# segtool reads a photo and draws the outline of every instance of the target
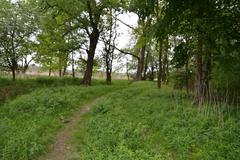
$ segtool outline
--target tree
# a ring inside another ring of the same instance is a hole
[[[34,42],[33,39],[37,32],[37,21],[36,8],[31,2],[27,1],[20,1],[13,3],[5,0],[1,0],[0,13],[1,20],[0,21],[0,63],[1,67],[11,71],[13,80],[15,80],[16,76],[16,72],[19,68],[19,62],[23,59],[27,60],[26,56],[32,54],[31,47]],[[26,62],[24,71],[29,66],[29,62],[24,61]]]
[[[58,5],[58,1],[45,1],[45,3],[41,4],[42,12],[41,27],[40,25],[41,32],[38,37],[37,55],[35,57],[35,61],[43,65],[44,67],[49,69],[49,77],[53,69],[55,70],[58,69],[60,77],[66,75],[66,71],[69,64],[72,64],[73,76],[75,76],[74,64],[73,59],[74,59],[73,54],[81,49],[82,45],[85,41],[84,34],[79,28],[78,22],[74,19],[67,13],[63,11],[59,11],[59,7],[54,5]]]
[[[52,8],[56,8],[59,12],[63,12],[69,15],[69,17],[75,21],[78,21],[77,26],[79,29],[83,29],[85,33],[88,38],[88,49],[86,50],[87,54],[86,68],[83,79],[81,83],[85,85],[91,85],[92,74],[93,70],[94,60],[95,53],[99,39],[100,34],[103,30],[104,26],[102,19],[106,13],[107,9],[113,8],[117,8],[121,7],[121,3],[118,2],[120,1],[114,0],[108,1],[102,0],[98,1],[94,0],[84,0],[86,1],[80,0],[72,0],[61,2],[54,0],[45,0],[43,1],[48,7]]]
[[[195,70],[194,72],[195,76],[194,99],[194,103],[201,104],[205,100],[210,100],[210,82],[213,77],[212,75],[214,74],[213,69],[216,63],[219,64],[221,58],[223,54],[228,55],[225,57],[230,57],[235,52],[233,48],[229,47],[234,45],[236,49],[239,41],[239,37],[232,35],[238,35],[239,31],[239,24],[233,23],[238,21],[237,15],[239,15],[239,2],[234,0],[226,1],[221,0],[219,1],[212,1],[208,0],[198,1],[182,1],[166,0],[164,4],[164,13],[165,15],[163,20],[161,23],[166,27],[164,28],[169,28],[168,34],[179,36],[185,36],[190,37],[193,45],[192,50],[194,50]],[[227,48],[232,48],[228,52],[228,54],[225,52]],[[228,42],[233,42],[230,46]],[[232,64],[233,67],[238,65]],[[236,56],[233,57],[237,58]]]
[[[101,39],[104,43],[103,53],[103,57],[105,61],[106,71],[106,82],[109,86],[111,84],[112,78],[112,66],[114,57],[114,53],[116,44],[116,39],[118,34],[117,33],[117,20],[113,18],[117,16],[115,11],[111,9],[108,11],[110,12],[109,15],[106,16],[106,25],[107,23],[109,24],[105,26],[104,32],[102,32],[101,37]]]
[[[144,69],[146,56],[146,52],[147,44],[150,40],[152,38],[151,33],[149,29],[151,25],[152,19],[151,15],[153,14],[156,1],[157,0],[142,0],[144,1],[131,0],[130,2],[129,11],[136,13],[138,16],[139,20],[138,22],[139,26],[135,32],[139,35],[139,38],[136,46],[139,52],[139,58],[137,72],[136,76],[136,80],[143,80]],[[148,32],[148,36],[147,34]]]

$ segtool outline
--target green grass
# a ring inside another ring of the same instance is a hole
[[[35,77],[37,78],[32,78],[18,79],[15,81],[10,80],[12,79],[6,78],[0,78],[0,105],[5,103],[7,101],[15,99],[17,96],[25,94],[28,94],[38,89],[46,88],[50,87],[67,86],[79,86],[80,84],[81,79],[77,78],[70,78],[66,77],[62,78],[56,77]],[[92,84],[93,86],[100,85],[106,83],[103,81],[95,80],[94,79]],[[114,84],[122,83],[122,81],[114,81]]]
[[[45,77],[39,77],[35,78],[32,78],[18,79],[15,81],[10,80],[12,79],[4,78],[0,78],[0,104],[2,104],[7,101],[15,98],[20,95],[27,94],[37,89],[49,87],[63,86],[70,85],[79,85],[80,83],[80,79],[64,78],[57,78],[51,77],[53,78]]]
[[[83,123],[79,124],[78,131],[73,140],[76,150],[70,157],[70,159],[97,160],[162,160],[188,160],[238,160],[240,153],[240,116],[236,108],[225,107],[223,108],[215,106],[201,107],[192,106],[190,101],[184,93],[175,91],[165,87],[160,91],[156,89],[153,83],[135,83],[129,88],[121,91],[112,93],[99,102],[84,119]]]
[[[29,94],[22,95],[9,102],[5,102],[0,109],[0,159],[7,160],[25,160],[36,159],[38,156],[47,152],[47,146],[53,140],[56,133],[63,125],[60,120],[60,117],[68,117],[84,103],[93,99],[93,98],[101,96],[109,92],[126,87],[128,83],[126,82],[115,82],[113,86],[109,86],[101,85],[102,82],[95,82],[93,86],[89,87],[83,87],[75,85],[67,80],[59,80],[59,82],[45,79],[34,79],[36,80],[22,81],[15,82],[16,85],[26,83],[39,86],[51,86],[33,91]],[[54,87],[65,83],[71,84],[61,87]],[[35,89],[29,85],[30,91]],[[79,83],[78,79],[75,84]],[[5,82],[7,85],[9,82]]]

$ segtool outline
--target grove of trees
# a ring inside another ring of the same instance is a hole
[[[61,0],[19,0],[15,1],[7,0],[0,0],[0,69],[6,71],[11,72],[14,80],[17,72],[25,73],[29,65],[33,60],[48,70],[50,76],[53,70],[59,70],[59,76],[65,76],[68,66],[72,66],[72,74],[75,78],[75,69],[77,64],[81,63],[81,68],[85,70],[81,84],[86,85],[91,85],[94,64],[98,63],[96,57],[96,51],[98,44],[102,44],[101,58],[106,70],[106,80],[107,84],[111,84],[111,79],[113,61],[116,57],[116,50],[124,55],[129,55],[133,57],[130,65],[128,61],[126,66],[132,66],[135,70],[134,79],[139,81],[144,80],[153,80],[157,79],[157,85],[160,89],[163,84],[170,84],[179,89],[185,88],[188,93],[193,92],[194,103],[225,101],[230,104],[239,101],[240,77],[240,1],[236,0],[203,0],[199,1],[183,0],[179,1],[173,0],[69,0],[65,1]],[[135,39],[134,47],[117,48],[118,28],[118,23],[122,23],[132,30],[132,34]],[[138,27],[132,27],[117,18],[119,14],[135,13],[138,17]]]

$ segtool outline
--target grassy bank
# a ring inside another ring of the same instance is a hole
[[[181,92],[177,92],[165,87],[160,91],[155,88],[153,83],[135,83],[131,88],[118,92],[113,93],[105,98],[97,105],[90,112],[85,118],[84,123],[79,124],[79,128],[73,141],[76,147],[76,152],[71,155],[71,159],[98,160],[147,160],[145,159],[154,160],[185,160],[189,159],[198,160],[235,160],[239,159],[240,151],[240,116],[237,111],[237,107],[226,107],[216,106],[200,107],[192,106],[191,102],[185,94]]]
[[[63,86],[70,85],[79,85],[80,83],[80,79],[64,78],[57,78],[51,77],[53,78],[45,77],[38,77],[36,78],[30,78],[22,79],[18,79],[15,81],[10,80],[12,79],[6,78],[0,78],[0,104],[2,104],[7,101],[15,98],[20,95],[27,94],[37,89],[49,87]]]
[[[18,79],[15,81],[10,80],[12,79],[6,78],[0,78],[0,105],[9,100],[12,100],[21,95],[30,93],[38,89],[53,87],[66,86],[79,86],[80,84],[81,79],[77,78],[71,78],[65,77],[61,78],[57,77],[35,77],[37,78],[32,78]],[[93,86],[100,85],[106,83],[103,81],[97,80],[93,80]],[[115,84],[119,83],[121,81],[116,81]]]
[[[0,159],[9,160],[14,160],[18,159],[27,160],[33,159],[47,151],[47,146],[54,138],[55,134],[63,124],[60,119],[66,119],[80,106],[84,103],[96,97],[98,97],[115,90],[123,88],[127,86],[128,82],[117,82],[112,86],[107,86],[99,84],[100,82],[95,82],[99,85],[94,85],[91,87],[83,87],[75,85],[60,87],[52,87],[57,84],[54,82],[50,88],[37,89],[29,94],[24,95],[4,104],[0,109]],[[39,82],[42,86],[45,83]],[[60,83],[62,86],[62,79]],[[35,82],[28,82],[35,84]]]

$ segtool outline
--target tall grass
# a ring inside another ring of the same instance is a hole
[[[70,86],[58,87],[53,87],[36,90],[29,94],[21,96],[12,101],[5,103],[0,109],[0,159],[7,160],[15,160],[19,159],[24,160],[36,159],[40,154],[47,152],[47,148],[48,144],[52,141],[55,134],[58,129],[64,125],[61,122],[60,118],[65,117],[65,118],[69,117],[72,113],[84,103],[96,97],[101,96],[109,92],[125,87],[128,83],[122,82],[124,83],[118,82],[118,85],[109,86],[101,85],[95,85],[91,87]],[[42,84],[42,79],[37,81]],[[51,84],[52,82],[45,83],[45,79],[44,81],[45,84]]]
[[[81,80],[78,78],[73,78],[65,77],[61,78],[55,77],[37,77],[33,78],[18,79],[15,81],[10,80],[12,79],[4,78],[0,78],[0,105],[9,100],[11,100],[15,98],[20,95],[27,94],[38,89],[46,88],[50,87],[69,86],[79,86]],[[106,84],[105,83],[104,81],[97,80],[93,80],[92,86],[93,84],[93,86]],[[120,84],[124,85],[129,82],[126,82],[117,80],[112,83],[114,84]]]
[[[238,160],[240,153],[240,115],[236,113],[236,107],[229,108],[222,106],[205,106],[199,107],[193,106],[187,95],[179,91],[174,91],[169,88],[164,88],[160,91],[154,88],[153,84],[146,83],[133,84],[133,88],[126,89],[120,92],[113,93],[104,99],[92,109],[90,114],[85,118],[85,122],[79,125],[79,129],[73,141],[76,146],[76,152],[72,154],[72,159],[81,159],[88,160],[92,159],[99,160],[114,160],[125,159],[132,160],[161,159],[165,160],[170,159],[184,160],[189,159],[214,160],[219,159]]]

